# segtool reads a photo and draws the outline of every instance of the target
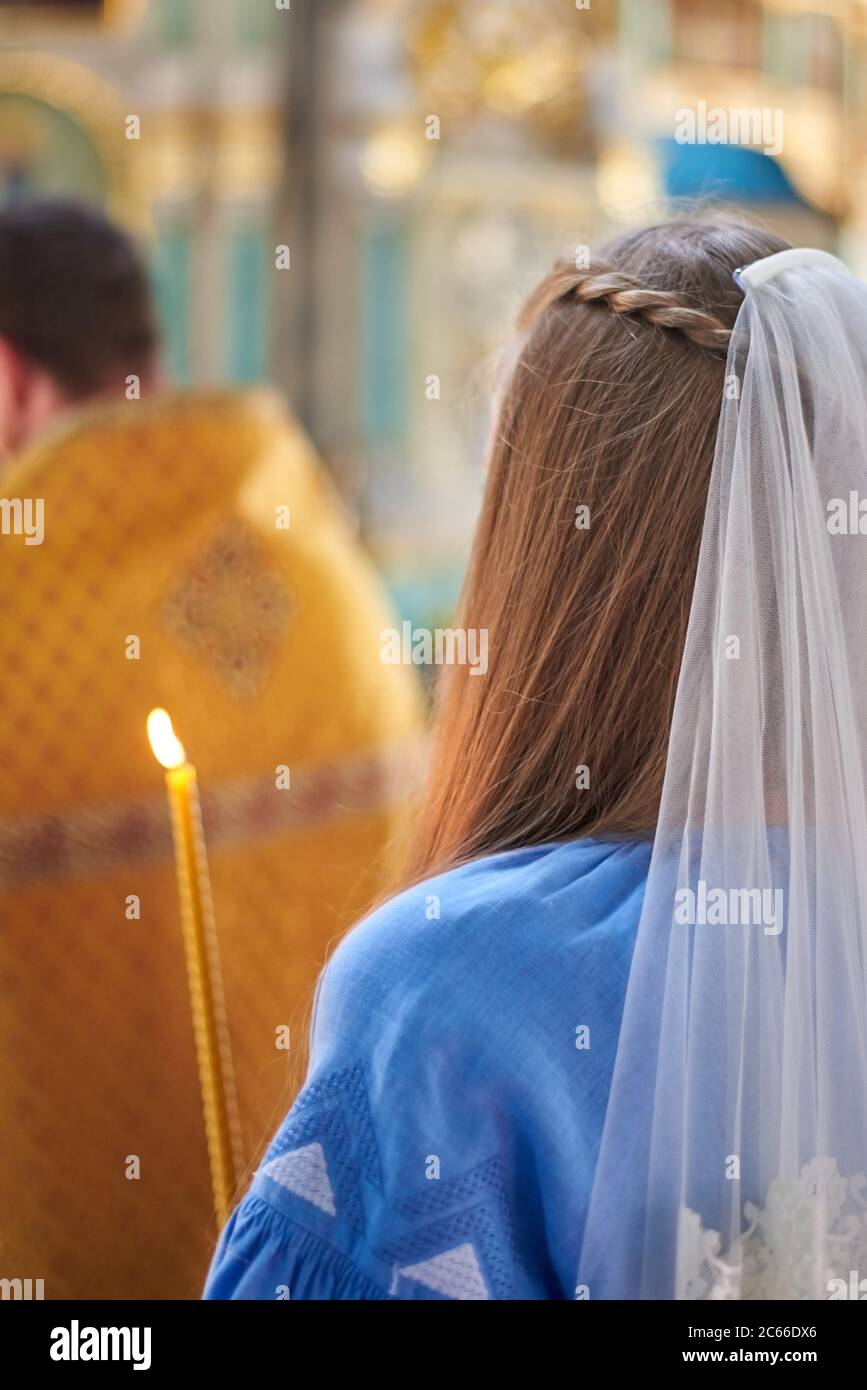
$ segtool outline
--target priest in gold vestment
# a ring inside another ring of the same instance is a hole
[[[145,736],[148,710],[164,705],[198,770],[245,1158],[252,1165],[303,1073],[306,1016],[316,975],[332,943],[388,886],[415,783],[420,727],[419,696],[410,671],[379,662],[380,631],[394,621],[306,439],[277,398],[265,392],[176,393],[148,388],[152,367],[148,299],[132,248],[102,217],[62,204],[0,215],[0,605],[0,1278],[44,1280],[45,1298],[197,1298],[216,1235],[165,789]],[[40,274],[14,275],[30,236]]]

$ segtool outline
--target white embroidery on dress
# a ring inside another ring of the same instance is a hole
[[[456,1300],[471,1301],[490,1300],[490,1295],[480,1268],[474,1245],[467,1242],[428,1260],[400,1268],[397,1273]]]
[[[261,1173],[332,1216],[336,1216],[336,1206],[323,1149],[320,1143],[314,1142],[273,1159],[262,1167]]]
[[[744,1214],[749,1226],[723,1256],[719,1231],[706,1231],[697,1212],[681,1207],[679,1227],[677,1298],[699,1300],[755,1300],[766,1299],[823,1300],[829,1298],[828,1285],[833,1278],[849,1279],[850,1270],[867,1270],[867,1178],[863,1173],[849,1178],[842,1177],[833,1158],[815,1158],[805,1165],[797,1179],[776,1178],[768,1187],[766,1206],[760,1210],[751,1202],[744,1203]]]

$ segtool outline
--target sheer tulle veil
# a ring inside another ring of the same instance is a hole
[[[692,607],[672,725],[663,794],[578,1277],[580,1292],[593,1298],[846,1298],[867,1274],[867,511],[867,287],[824,251],[782,251],[737,273],[744,297],[732,337]],[[671,516],[672,545],[677,545],[677,516]]]

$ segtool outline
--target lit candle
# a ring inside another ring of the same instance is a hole
[[[191,1008],[215,1210],[220,1227],[228,1220],[242,1163],[239,1119],[213,909],[195,768],[186,759],[184,748],[175,735],[169,715],[164,709],[153,709],[147,717],[147,731],[153,753],[164,769],[172,820],[176,869]]]

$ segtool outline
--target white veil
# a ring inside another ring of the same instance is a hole
[[[867,288],[826,252],[783,251],[737,274],[745,298],[733,333],[694,595],[673,720],[664,788],[579,1273],[591,1298],[831,1298],[867,1294],[867,650]],[[671,544],[677,545],[678,518],[671,516]]]

